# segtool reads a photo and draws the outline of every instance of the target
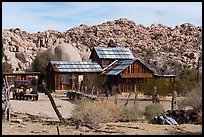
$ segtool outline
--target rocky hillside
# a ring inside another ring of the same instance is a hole
[[[202,27],[187,23],[180,25],[175,26],[175,28],[168,27],[161,24],[152,24],[151,26],[147,27],[129,20],[124,18],[119,20],[110,21],[97,25],[91,26],[83,25],[69,29],[64,32],[60,32],[55,30],[48,30],[44,32],[40,32],[31,34],[18,28],[14,29],[9,29],[3,30],[2,34],[3,46],[5,50],[4,54],[5,54],[3,61],[6,61],[12,64],[13,68],[19,67],[22,70],[29,69],[30,66],[37,53],[37,52],[45,50],[49,47],[55,45],[66,43],[70,43],[79,50],[81,56],[83,60],[87,60],[89,56],[91,47],[96,46],[100,46],[107,47],[108,43],[110,39],[114,39],[114,40],[118,47],[127,47],[131,48],[138,57],[146,62],[156,69],[158,72],[175,73],[180,67],[185,67],[196,68],[198,60],[202,53]]]

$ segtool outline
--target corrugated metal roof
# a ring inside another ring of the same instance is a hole
[[[155,74],[154,70],[153,70],[150,68],[142,61],[138,58],[134,58],[136,59],[128,60],[116,60],[116,62],[114,62],[111,64],[106,68],[105,69],[103,73],[103,74],[108,75],[117,75],[130,65],[132,64],[137,60],[141,63],[148,68],[149,68],[150,72],[151,70],[153,74],[154,72]]]
[[[175,77],[177,75],[171,74],[158,74],[157,73],[153,74],[154,76],[163,77]]]
[[[101,67],[98,63],[94,62],[77,61],[76,61],[50,61],[52,65],[56,72],[101,72],[103,71]]]
[[[108,75],[117,75],[130,65],[136,60],[120,60],[122,61],[118,61],[113,64],[106,69],[103,73],[103,74]]]
[[[114,59],[134,59],[134,57],[130,49],[128,48],[110,48],[98,47],[94,47],[95,50],[99,58]]]

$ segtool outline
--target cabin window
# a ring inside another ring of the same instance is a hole
[[[70,78],[70,76],[68,75],[61,75],[61,82],[64,83],[69,84]]]
[[[109,60],[102,60],[102,67],[107,67],[109,64]]]
[[[11,85],[15,83],[15,78],[7,78],[8,84]]]

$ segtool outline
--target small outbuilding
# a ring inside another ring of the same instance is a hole
[[[45,71],[47,72],[47,78],[46,82],[48,89],[52,91],[61,90],[79,90],[82,83],[87,80],[88,79],[86,79],[89,74],[99,74],[103,71],[101,67],[98,63],[90,61],[50,61],[47,66]]]

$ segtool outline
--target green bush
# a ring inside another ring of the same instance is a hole
[[[121,110],[123,110],[121,120],[124,121],[136,121],[142,118],[143,113],[138,107],[134,106],[129,106],[131,107],[125,107]]]
[[[145,115],[147,120],[151,120],[156,116],[160,115],[165,112],[165,111],[162,105],[160,104],[151,104],[145,107],[144,115]]]
[[[83,101],[84,100],[80,101],[72,112],[72,117],[73,119],[82,121],[83,124],[88,124],[93,127],[95,128],[97,127],[99,123],[113,122],[117,120],[121,117],[122,111],[121,109],[112,102],[107,100],[101,101],[93,101],[87,100]]]
[[[175,90],[177,91],[179,95],[183,95],[184,96],[187,92],[188,91],[192,90],[193,89],[197,86],[198,86],[197,71],[194,69],[189,69],[188,68],[184,69],[182,72],[181,71],[178,75],[175,80],[174,89]],[[201,79],[201,75],[200,73],[200,78],[198,79]]]
[[[202,82],[200,82],[198,86],[191,90],[187,92],[187,93],[184,99],[180,100],[178,103],[178,107],[179,109],[183,109],[187,106],[191,106],[195,111],[202,110]]]
[[[148,79],[141,84],[141,88],[143,93],[146,95],[151,96],[152,90],[155,85],[157,87],[157,91],[160,96],[165,96],[169,94],[172,90],[172,87],[169,86],[167,81],[163,78],[156,79],[154,78],[150,78]]]
[[[45,51],[43,52],[39,52],[36,56],[32,64],[32,70],[34,71],[38,71],[40,72],[44,71],[47,66],[49,62],[49,61],[53,61],[60,60],[55,56],[50,53],[51,52]]]
[[[2,72],[5,73],[10,73],[14,71],[12,68],[12,65],[7,62],[3,62],[2,65]]]
[[[95,88],[95,90],[100,92],[101,91],[103,90],[103,85],[105,81],[106,77],[104,76],[100,76],[102,75],[98,74],[92,73],[94,74],[87,74],[85,80],[83,82],[85,87],[86,86],[88,89],[88,91],[91,91],[94,86]]]

